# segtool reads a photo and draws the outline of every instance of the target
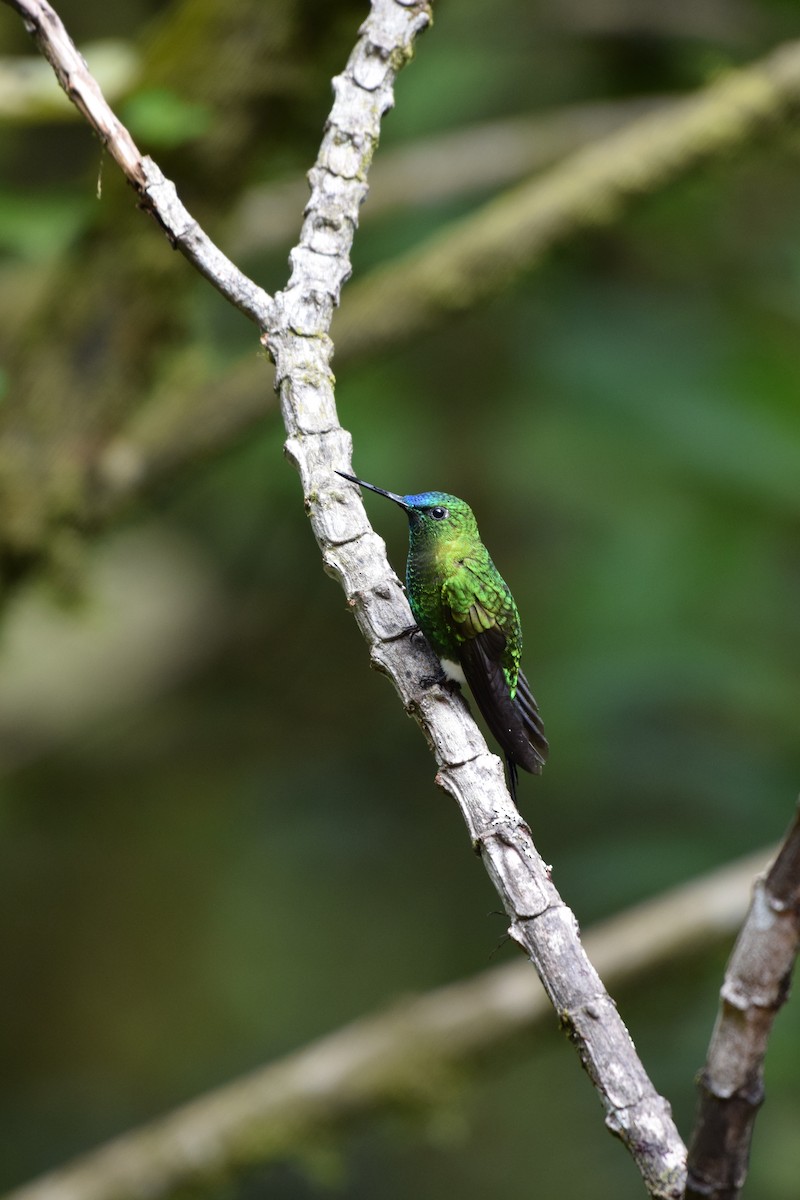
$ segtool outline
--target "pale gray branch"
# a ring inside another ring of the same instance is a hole
[[[268,323],[271,298],[238,269],[209,238],[179,200],[174,185],[166,178],[153,160],[141,154],[129,132],[112,111],[84,59],[69,36],[58,15],[46,0],[6,0],[24,19],[26,27],[51,65],[63,90],[93,128],[140,197],[141,205],[157,219],[173,245],[236,307],[262,328]]]
[[[687,1196],[695,1200],[737,1200],[746,1179],[754,1121],[764,1096],[763,1070],[769,1036],[776,1014],[788,997],[792,973],[800,945],[800,815],[798,811],[773,864],[756,883],[750,909],[728,964],[721,992],[720,1007],[705,1066],[699,1078],[700,1102],[690,1150]]]
[[[334,399],[329,326],[342,284],[350,274],[349,252],[368,167],[377,141],[380,116],[391,105],[393,78],[416,33],[428,19],[427,7],[375,0],[361,39],[341,76],[334,80],[335,101],[317,162],[309,176],[313,189],[299,243],[291,255],[293,270],[287,289],[276,296],[274,320],[263,336],[275,364],[282,413],[287,431],[286,453],[300,473],[307,509],[328,570],[339,579],[370,648],[373,664],[391,678],[406,707],[420,723],[437,759],[439,783],[457,800],[472,839],[511,919],[510,932],[530,956],[603,1102],[609,1128],[623,1140],[635,1160],[651,1196],[677,1199],[683,1191],[685,1151],[665,1100],[656,1092],[637,1056],[629,1034],[581,944],[575,917],[562,901],[505,786],[501,761],[490,752],[461,699],[440,687],[425,687],[422,679],[436,673],[431,651],[407,633],[413,622],[405,595],[387,560],[383,544],[370,528],[357,487],[341,484],[330,468],[350,469],[351,437],[339,425]]]
[[[289,1159],[320,1134],[391,1106],[436,1104],[454,1073],[490,1052],[518,1043],[520,1036],[553,1020],[552,1008],[528,964],[518,961],[398,1004],[337,1031],[283,1059],[201,1097],[141,1129],[129,1133],[7,1195],[7,1200],[165,1200],[171,1194],[216,1181],[239,1169]],[[770,854],[764,850],[641,904],[589,930],[585,937],[587,951],[607,981],[618,987],[690,954],[697,954],[735,933],[744,916],[751,882]]]

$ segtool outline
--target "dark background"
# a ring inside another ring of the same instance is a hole
[[[451,801],[434,787],[432,758],[386,682],[369,672],[366,650],[334,584],[323,575],[263,363],[264,418],[225,452],[165,478],[84,552],[61,541],[53,564],[10,596],[0,649],[0,958],[0,1185],[11,1185],[374,1008],[513,957],[496,900]],[[521,779],[520,803],[558,886],[584,925],[779,837],[790,818],[799,780],[800,142],[793,126],[649,199],[607,231],[576,238],[508,292],[394,350],[337,364],[337,399],[362,477],[402,493],[438,488],[467,497],[523,615],[526,667],[544,716],[553,754],[542,780]],[[149,400],[206,377],[219,379],[258,347],[252,330],[165,243],[106,158],[98,202],[99,145],[79,121],[4,121],[0,133],[0,311],[6,367],[1,417],[12,433],[30,418],[62,487],[76,446],[108,438]],[[115,103],[212,234],[227,246],[239,198],[253,185],[297,177],[312,164],[330,102],[329,77],[343,66],[366,7],[348,2],[196,0],[183,4],[70,0],[59,8],[75,39],[124,38],[143,58],[142,77]],[[765,0],[703,0],[688,4],[443,0],[398,88],[379,154],[428,134],[581,102],[692,90],[800,32],[800,4]],[[553,1018],[550,1028],[461,1080],[427,1112],[379,1119],[251,1182],[252,1195],[394,1197],[638,1197],[643,1190]],[[694,1106],[693,1076],[705,1056],[728,946],[701,961],[683,962],[615,995],[646,1065],[688,1135]],[[800,1022],[791,1003],[774,1029],[747,1193],[762,1200],[796,1200],[800,1175]],[[475,194],[369,221],[355,240],[356,278],[486,199]],[[367,506],[401,574],[407,533],[400,513],[375,498]],[[271,290],[286,281],[286,245],[241,256],[240,265]],[[32,53],[16,14],[1,8],[0,50]]]

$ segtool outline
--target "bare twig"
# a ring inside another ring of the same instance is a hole
[[[263,329],[269,320],[271,298],[239,270],[209,238],[179,200],[174,184],[166,178],[153,160],[141,154],[129,132],[116,116],[106,101],[99,86],[55,11],[46,0],[4,0],[24,18],[26,27],[51,65],[61,86],[69,98],[84,115],[140,197],[142,206],[156,218],[171,242],[226,299]]]
[[[471,1061],[519,1040],[520,1035],[552,1020],[552,1011],[543,990],[525,962],[520,961],[487,971],[475,978],[446,986],[356,1022],[279,1061],[197,1099],[141,1129],[135,1130],[6,1196],[9,1200],[156,1200],[227,1177],[238,1170],[290,1158],[321,1133],[375,1113],[385,1106],[435,1104],[447,1090],[447,1080]],[[607,981],[617,987],[679,958],[698,953],[732,934],[744,917],[750,883],[769,855],[763,850],[637,906],[591,929],[586,936],[586,949]]]
[[[695,1200],[736,1200],[746,1179],[753,1126],[763,1095],[763,1068],[768,1040],[776,1014],[788,997],[793,968],[800,946],[800,814],[799,810],[772,865],[756,883],[751,906],[726,970],[718,1016],[705,1065],[699,1079],[700,1103],[690,1150],[687,1196]]]

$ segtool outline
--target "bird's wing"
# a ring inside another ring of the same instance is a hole
[[[519,621],[509,593],[492,588],[492,595],[479,596],[477,591],[465,586],[462,578],[458,585],[444,583],[443,600],[449,610],[453,628],[459,643],[459,658],[467,681],[490,730],[508,756],[525,769],[534,773],[540,773],[547,754],[548,746],[536,704],[525,679],[508,648],[508,640],[501,623],[504,619]],[[480,580],[481,590],[485,593],[488,585]]]

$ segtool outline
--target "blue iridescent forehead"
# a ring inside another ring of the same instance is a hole
[[[415,508],[425,508],[437,506],[459,505],[463,502],[453,495],[437,491],[431,491],[413,495],[407,495],[403,496],[404,503],[410,507]]]

